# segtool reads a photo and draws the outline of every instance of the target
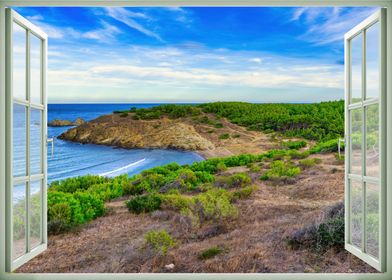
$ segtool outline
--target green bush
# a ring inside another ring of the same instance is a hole
[[[145,212],[145,213],[154,211],[160,209],[162,201],[160,196],[156,194],[149,194],[147,195],[137,196],[127,201],[126,202],[126,206],[128,207],[129,211],[136,214],[141,214],[139,213]]]
[[[175,246],[176,242],[175,241],[166,230],[151,230],[144,235],[144,237],[146,245],[151,247],[155,252],[161,254],[159,255],[165,256],[167,253],[168,249],[174,246]]]
[[[120,114],[120,117],[127,117],[128,116],[128,112],[124,112]]]
[[[48,211],[48,223],[50,223],[52,219],[52,213],[54,205],[61,203],[62,204],[66,204],[69,209],[65,213],[69,214],[69,226],[78,225],[85,223],[85,217],[83,212],[79,201],[70,193],[57,192],[53,191],[49,191],[47,199]],[[58,210],[60,209],[55,209]],[[62,219],[65,220],[67,219]]]
[[[219,247],[212,247],[202,251],[199,255],[199,259],[204,260],[212,258],[223,252],[223,249]]]
[[[239,138],[242,136],[239,134],[235,134],[231,136],[233,137],[231,138]]]
[[[77,192],[73,194],[74,199],[76,199],[79,203],[81,211],[83,214],[84,218],[83,223],[90,221],[104,214],[104,208],[105,210],[104,202],[100,199],[88,193],[81,192]]]
[[[69,178],[59,181],[55,181],[50,184],[50,186],[49,190],[52,191],[56,191],[68,193],[73,193],[77,191],[86,190],[91,187],[91,186],[108,182],[110,179],[101,176],[95,175],[83,175],[85,176],[81,176]]]
[[[188,210],[194,203],[194,201],[192,197],[186,196],[180,194],[176,194],[172,193],[173,194],[169,194],[161,195],[162,207],[162,208],[167,209],[177,210],[184,211]]]
[[[293,166],[291,163],[287,163],[283,161],[279,160],[278,160],[271,163],[269,169],[261,176],[261,180],[274,180],[281,179],[287,177],[294,177],[298,176],[301,172],[300,168],[298,167]]]
[[[245,186],[251,183],[251,179],[248,174],[244,173],[238,173],[228,176],[221,176],[215,179],[215,186],[228,189],[229,188],[240,188]]]
[[[317,251],[324,251],[329,248],[335,246],[344,246],[344,232],[345,224],[344,217],[340,216],[338,217],[331,218],[319,224],[316,230],[314,237],[314,241]]]
[[[257,190],[257,186],[256,185],[252,185],[239,189],[241,190],[237,190],[232,193],[233,197],[233,199],[245,199],[249,198],[252,194],[253,192]]]
[[[223,124],[219,122],[218,122],[214,124],[214,127],[217,128],[223,128]]]
[[[230,135],[227,133],[223,133],[225,134],[221,134],[219,137],[219,139],[223,140],[226,139],[230,138]]]
[[[299,165],[303,168],[308,168],[318,164],[322,162],[320,158],[310,158],[308,159],[304,159],[299,161]]]
[[[338,139],[332,139],[332,140],[321,142],[316,145],[310,149],[310,153],[313,154],[318,153],[337,152],[338,150]],[[344,146],[344,144],[342,147],[343,150]]]
[[[298,141],[286,141],[282,142],[282,145],[287,148],[289,149],[293,149],[297,150],[306,146],[307,145],[306,141],[300,140]]]
[[[235,206],[231,204],[231,194],[223,189],[218,189],[214,188],[200,194],[195,197],[195,202],[191,210],[192,214],[197,217],[199,222],[211,220],[218,222],[227,219],[235,218],[238,214],[238,210]]]
[[[255,173],[260,172],[261,170],[261,166],[257,164],[253,163],[248,166],[249,167],[249,171]]]
[[[302,159],[307,158],[310,154],[310,152],[308,151],[303,151],[303,152],[296,150],[289,150],[286,155],[290,158],[293,159]]]

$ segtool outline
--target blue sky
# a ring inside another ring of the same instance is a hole
[[[179,8],[114,8],[16,8],[18,12],[38,26],[49,35],[48,98],[51,103],[107,102],[194,102],[217,101],[281,102],[316,102],[343,98],[343,37],[345,33],[377,9],[369,7],[347,8],[301,8]]]

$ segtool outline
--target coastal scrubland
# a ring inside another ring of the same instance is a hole
[[[343,101],[312,104],[254,104],[235,102],[223,102],[194,105],[163,105],[147,109],[132,108],[105,116],[68,130],[61,138],[86,143],[105,144],[122,147],[126,142],[129,148],[135,147],[134,143],[141,143],[148,148],[152,142],[141,141],[131,138],[140,133],[142,138],[158,128],[164,136],[167,127],[176,127],[180,123],[187,126],[187,131],[194,132],[191,138],[177,139],[183,143],[191,139],[210,144],[202,148],[188,144],[191,150],[195,150],[205,156],[206,160],[183,166],[173,163],[146,170],[135,176],[122,175],[112,178],[90,175],[53,182],[48,190],[48,229],[50,234],[48,250],[20,268],[21,272],[374,272],[374,270],[344,250],[344,159],[337,155],[337,138],[343,134]],[[127,142],[114,130],[139,125],[137,133],[130,127]],[[108,139],[92,132],[95,127],[104,130],[111,127]],[[183,144],[177,146],[161,141],[162,147],[187,149]]]

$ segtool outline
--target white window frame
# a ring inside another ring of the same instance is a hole
[[[386,272],[370,274],[352,273],[336,273],[332,274],[302,273],[230,274],[133,274],[49,274],[43,273],[25,274],[7,273],[5,264],[6,240],[5,241],[6,224],[5,207],[6,203],[5,180],[6,171],[5,167],[6,160],[5,156],[6,152],[6,100],[5,96],[6,70],[5,60],[6,56],[5,47],[6,34],[5,29],[5,8],[21,6],[88,6],[92,7],[97,6],[172,6],[259,6],[280,6],[284,7],[295,6],[379,6],[387,8],[387,61],[386,65],[387,71],[387,97],[386,104],[380,104],[387,107],[386,123],[387,127],[387,138],[386,149],[387,155],[386,162],[387,166],[392,166],[392,35],[392,0],[372,1],[364,0],[245,0],[136,0],[0,0],[0,131],[0,279],[73,279],[77,278],[82,280],[87,279],[184,279],[285,279],[320,279],[347,280],[352,279],[359,280],[366,279],[383,280],[392,279],[392,170],[383,178],[387,184],[386,198],[387,202],[386,241]]]

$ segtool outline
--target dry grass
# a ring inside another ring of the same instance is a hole
[[[125,198],[107,203],[111,210],[107,215],[89,223],[78,232],[49,237],[48,250],[20,268],[17,272],[185,272],[204,272],[208,273],[239,272],[249,273],[256,272],[375,272],[372,268],[343,250],[337,251],[333,248],[323,253],[316,252],[310,248],[291,249],[285,242],[285,237],[295,230],[300,229],[316,221],[327,207],[343,199],[344,194],[343,173],[343,166],[336,164],[334,154],[323,154],[322,164],[306,169],[294,184],[285,186],[275,186],[258,180],[258,174],[252,174],[252,183],[258,185],[257,190],[247,200],[238,200],[235,204],[239,211],[238,219],[217,223],[207,222],[198,227],[193,226],[191,221],[188,217],[170,210],[138,215],[130,214],[124,205]],[[177,240],[174,248],[170,248],[166,256],[161,256],[145,246],[143,236],[147,231],[165,229]],[[212,247],[218,247],[224,250],[212,258],[203,260],[199,258],[200,253]],[[234,173],[240,170],[230,169],[225,173]],[[172,268],[164,267],[169,264],[175,264]]]

